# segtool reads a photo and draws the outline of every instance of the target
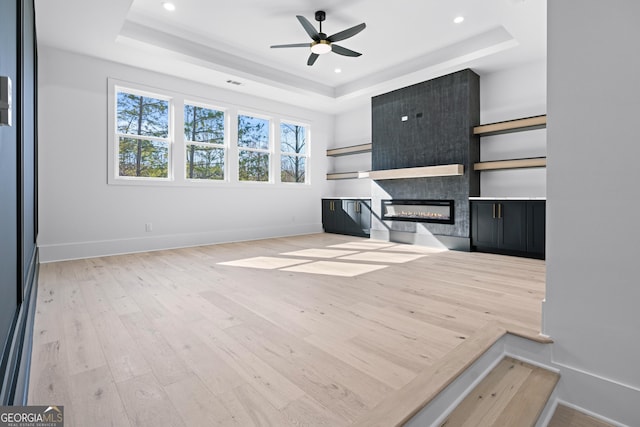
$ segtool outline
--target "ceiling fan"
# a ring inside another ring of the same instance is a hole
[[[307,62],[309,66],[313,65],[319,56],[329,52],[333,52],[344,56],[357,57],[363,54],[337,45],[333,43],[341,41],[356,35],[366,27],[365,22],[329,36],[322,32],[322,22],[326,19],[326,15],[324,11],[315,11],[315,20],[319,22],[319,33],[313,26],[304,16],[298,15],[296,17],[313,41],[310,43],[305,43],[278,45],[272,45],[271,48],[282,48],[305,47],[312,49]]]

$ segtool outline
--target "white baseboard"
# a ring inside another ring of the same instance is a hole
[[[225,243],[256,240],[271,238],[320,233],[322,229],[321,224],[294,224],[285,226],[235,229],[210,232],[191,233],[107,240],[52,244],[39,244],[40,262],[45,263],[68,260],[142,252]]]

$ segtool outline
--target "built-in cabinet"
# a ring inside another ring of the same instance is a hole
[[[322,220],[324,231],[334,233],[365,237],[369,237],[371,225],[371,199],[348,199],[332,198],[332,199],[322,199]]]
[[[545,240],[545,201],[541,200],[471,200],[472,238],[471,244],[473,249],[478,251],[499,253],[538,258],[544,258]]]

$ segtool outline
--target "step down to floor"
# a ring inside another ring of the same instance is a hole
[[[550,421],[547,427],[614,427],[613,425],[595,418],[576,410],[563,405],[558,405],[551,420]]]
[[[472,426],[477,427],[502,426],[516,426],[521,427],[534,426],[539,416],[546,404],[559,378],[558,374],[510,357],[505,357],[462,401],[440,425],[446,427]]]

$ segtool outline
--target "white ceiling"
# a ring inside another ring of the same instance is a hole
[[[546,0],[330,0],[243,0],[223,1],[201,0],[172,0],[177,10],[168,13],[162,6],[162,0],[36,0],[37,37],[41,44],[121,62],[230,89],[267,97],[326,112],[339,112],[368,101],[371,96],[429,79],[456,70],[469,67],[481,74],[544,59],[546,55]],[[336,44],[364,53],[357,59],[329,53],[320,57],[312,68],[306,65],[309,52],[308,48],[270,49],[273,44],[303,43],[311,41],[294,15],[303,15],[318,28],[313,13],[323,9],[328,14],[322,30],[330,35],[363,22],[368,26],[360,34]],[[455,16],[465,16],[462,24],[452,23]],[[242,86],[229,85],[226,80],[240,81]],[[343,69],[341,73],[334,73],[335,68]]]

